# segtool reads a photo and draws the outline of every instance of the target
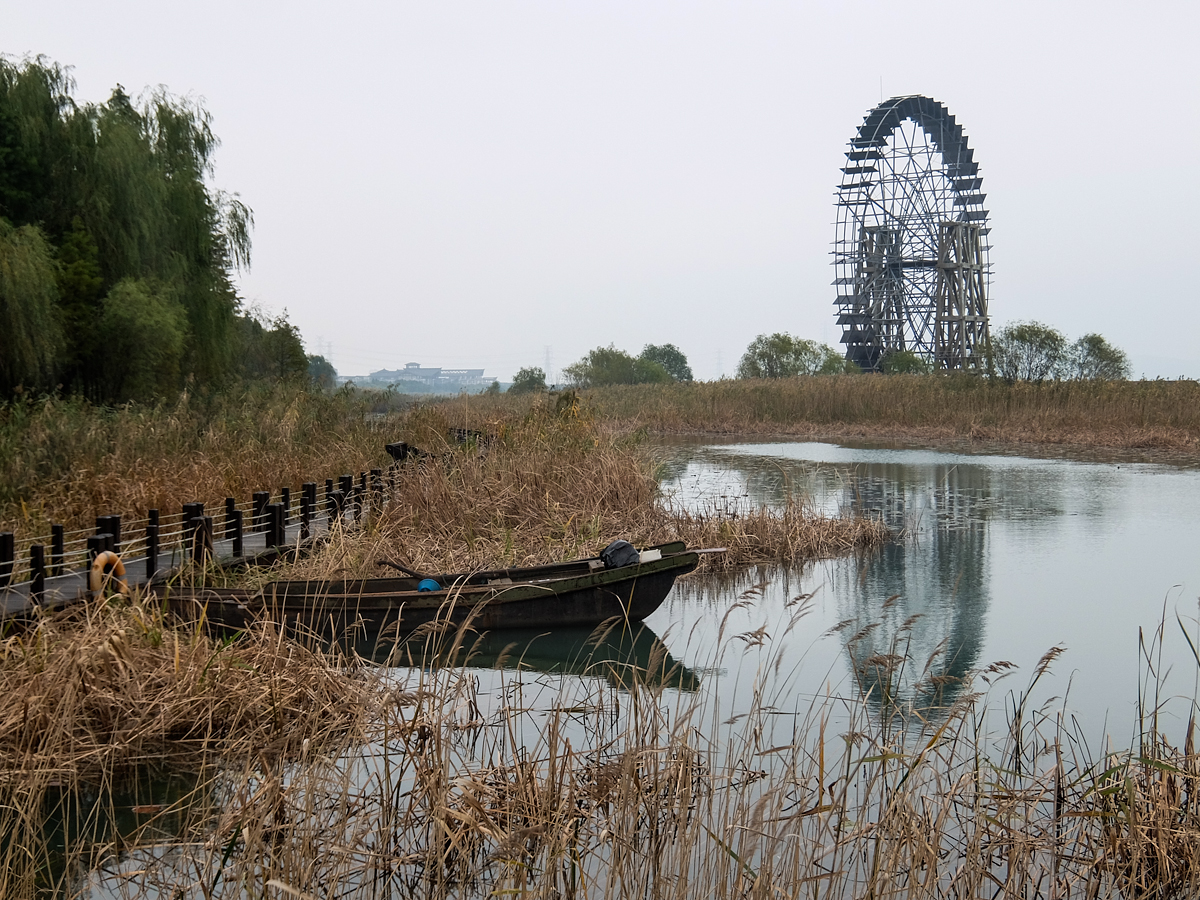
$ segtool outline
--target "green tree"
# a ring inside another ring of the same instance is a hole
[[[499,395],[501,392],[501,387],[498,380],[493,380],[483,392],[486,395]]]
[[[333,391],[337,385],[336,379],[337,373],[333,365],[322,355],[311,355],[307,357],[309,379],[314,386],[322,390]]]
[[[992,362],[996,373],[1010,384],[1019,380],[1040,383],[1047,379],[1059,377],[1066,357],[1067,343],[1065,336],[1056,329],[1038,322],[1014,322],[994,333],[991,340]]]
[[[514,377],[508,392],[514,394],[519,394],[544,391],[547,389],[545,372],[539,367],[526,367],[519,370]]]
[[[889,352],[883,356],[880,367],[882,372],[886,374],[931,374],[932,366],[928,361],[912,351],[905,350]]]
[[[188,328],[186,312],[170,290],[161,284],[137,279],[123,279],[104,297],[96,333],[99,340],[94,359],[104,396],[117,401],[147,401],[172,395],[180,388],[181,365]]]
[[[286,312],[276,317],[269,317],[256,311],[235,318],[237,373],[243,380],[298,381],[308,378],[309,364],[298,329],[288,321]]]
[[[63,344],[57,304],[56,268],[51,248],[38,228],[29,225],[14,227],[0,217],[0,389],[7,397],[19,384],[29,388],[52,387],[57,358]]]
[[[686,356],[673,344],[658,345],[648,344],[644,348],[639,358],[644,361],[659,363],[675,381],[689,382],[693,380],[693,375]]]
[[[662,364],[655,361],[635,357],[610,345],[592,350],[582,359],[564,369],[564,374],[569,382],[579,387],[591,387],[671,382],[672,378]]]
[[[776,378],[816,374],[829,374],[847,371],[843,358],[830,346],[784,333],[776,333],[769,335],[760,335],[751,342],[738,364],[737,378]]]
[[[62,362],[63,376],[68,385],[80,386],[89,381],[93,367],[92,355],[99,349],[95,346],[95,327],[101,315],[105,283],[100,265],[98,247],[79,216],[75,216],[58,249],[58,268],[57,281],[61,314],[65,335],[65,349]]]
[[[1087,380],[1127,380],[1130,374],[1130,365],[1126,353],[1108,342],[1105,338],[1098,334],[1093,333],[1082,336],[1072,344],[1067,353],[1067,368],[1068,377]]]
[[[41,58],[17,63],[0,58],[0,214],[16,226],[37,225],[59,250],[59,292],[70,341],[65,357],[68,386],[101,399],[112,383],[94,361],[99,352],[94,324],[101,313],[101,300],[124,279],[143,279],[169,292],[185,311],[188,323],[182,371],[207,384],[218,384],[231,367],[231,331],[238,304],[232,285],[232,272],[249,264],[251,212],[238,198],[208,188],[217,141],[208,114],[198,103],[157,90],[135,103],[118,84],[106,104],[76,104],[70,96],[74,86],[62,68]]]

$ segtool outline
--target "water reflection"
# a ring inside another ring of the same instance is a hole
[[[664,643],[650,627],[640,623],[612,622],[598,628],[506,629],[467,633],[460,638],[449,634],[433,641],[421,636],[365,635],[358,639],[356,648],[360,654],[381,664],[396,666],[465,666],[471,668],[508,669],[604,678],[612,687],[629,688],[636,682],[651,687],[664,687],[690,692],[698,690],[700,677],[673,657]]]
[[[90,786],[86,784],[48,788],[44,796],[41,823],[41,843],[27,848],[32,852],[42,848],[46,857],[37,877],[39,891],[55,895],[80,896],[93,868],[110,864],[123,858],[123,847],[179,840],[187,823],[189,807],[201,804],[212,788],[197,772],[183,771],[166,772],[150,769],[136,769],[116,785]]]
[[[1079,719],[1099,729],[1116,703],[1123,718],[1137,703],[1139,629],[1153,629],[1177,608],[1185,620],[1193,615],[1200,581],[1200,471],[1124,460],[1037,459],[879,446],[791,442],[674,446],[674,477],[663,484],[675,503],[691,508],[776,506],[800,496],[825,514],[861,510],[908,532],[908,539],[865,559],[837,559],[806,567],[806,591],[827,589],[830,602],[820,604],[823,631],[850,620],[819,654],[841,653],[843,674],[877,698],[886,683],[893,698],[923,709],[951,702],[959,689],[952,680],[968,669],[1006,659],[1029,673],[1048,649],[1059,644],[1071,651],[1058,666],[1080,675],[1057,682]],[[893,649],[903,646],[917,663],[900,677],[878,670]],[[1175,661],[1190,693],[1196,662],[1185,642]],[[940,697],[916,691],[917,682],[941,686]],[[846,651],[845,642],[876,621],[880,622]],[[662,629],[674,623],[665,619],[653,620]]]
[[[968,672],[979,663],[990,602],[987,547],[988,511],[992,494],[991,473],[987,468],[954,465],[902,471],[896,466],[865,467],[848,475],[842,505],[862,514],[880,516],[895,530],[907,529],[908,537],[860,560],[857,566],[842,566],[834,570],[842,582],[836,593],[842,602],[849,661],[859,687],[873,706],[898,705],[932,717],[955,701]]]
[[[919,466],[888,462],[841,464],[758,456],[716,450],[685,467],[672,485],[694,491],[687,501],[740,507],[777,506],[799,497],[825,511],[879,517],[904,538],[873,553],[832,566],[829,575],[838,604],[840,634],[854,680],[872,708],[904,708],[935,717],[957,697],[967,673],[979,663],[990,606],[987,534],[995,493],[992,470],[985,467],[948,463]]]

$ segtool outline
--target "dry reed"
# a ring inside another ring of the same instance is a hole
[[[624,431],[642,428],[658,433],[784,434],[823,438],[914,439],[929,442],[976,441],[1172,451],[1195,455],[1200,448],[1200,383],[1189,381],[1007,383],[965,376],[823,376],[763,381],[724,380],[716,382],[589,389],[587,395],[603,425]]]
[[[1174,750],[1154,731],[1138,751],[1090,759],[1084,742],[1049,708],[1025,714],[1028,696],[1058,655],[1054,649],[1038,665],[1028,686],[1005,703],[1014,713],[996,733],[988,730],[985,697],[972,691],[1005,674],[1003,663],[975,672],[954,704],[923,720],[858,694],[787,710],[777,677],[787,634],[804,617],[801,605],[775,634],[722,634],[721,647],[767,647],[750,708],[724,721],[711,694],[672,693],[645,681],[620,691],[588,679],[552,684],[501,672],[486,698],[470,669],[418,669],[396,672],[393,685],[375,694],[372,739],[344,757],[307,756],[293,763],[257,760],[226,769],[178,809],[177,834],[168,839],[146,826],[127,835],[122,850],[92,853],[91,883],[126,896],[265,896],[373,898],[511,896],[557,898],[995,897],[1193,896],[1200,885],[1200,826],[1192,802],[1200,781],[1191,728],[1184,751]],[[439,639],[470,644],[462,631]],[[734,608],[755,602],[750,590]]]
[[[448,442],[445,435],[456,422],[443,407],[429,407],[410,417],[405,426],[413,442],[432,451],[431,457],[405,465],[398,474],[396,489],[384,513],[359,532],[338,534],[323,550],[290,571],[306,577],[341,576],[357,577],[377,574],[380,557],[399,558],[421,571],[462,571],[483,567],[531,565],[596,554],[610,541],[621,537],[643,546],[682,539],[693,547],[725,547],[728,553],[706,558],[708,567],[731,568],[762,562],[792,563],[876,546],[889,538],[891,532],[876,518],[820,516],[797,497],[782,508],[741,511],[676,509],[664,500],[658,487],[652,450],[628,437],[606,435],[597,428],[588,411],[569,404],[560,409],[541,402],[522,415],[466,421],[485,435],[483,445]]]
[[[371,414],[372,399],[347,392],[324,394],[281,387],[210,396],[183,394],[173,403],[154,406],[97,407],[83,401],[49,398],[0,404],[0,529],[31,535],[48,535],[50,522],[62,522],[70,528],[90,528],[98,515],[118,514],[131,518],[143,517],[149,508],[176,513],[184,502],[218,503],[228,495],[245,502],[253,491],[298,485],[307,480],[360,471],[384,464],[387,418]]]

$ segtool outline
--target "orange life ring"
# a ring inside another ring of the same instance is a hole
[[[129,588],[125,578],[126,570],[122,561],[118,555],[111,551],[103,551],[97,555],[90,570],[88,583],[89,589],[93,594],[99,594],[106,580],[115,578],[118,588],[118,592],[124,595],[129,595]],[[112,566],[111,572],[106,572],[106,568]]]

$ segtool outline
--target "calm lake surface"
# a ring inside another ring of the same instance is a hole
[[[800,572],[765,571],[756,576],[767,583],[754,607],[738,614],[738,627],[779,630],[787,597],[813,593],[811,613],[790,632],[788,657],[798,663],[793,686],[797,701],[806,695],[864,693],[873,689],[863,660],[896,647],[922,666],[933,655],[930,673],[958,675],[1003,659],[1019,666],[992,694],[1025,688],[1041,655],[1056,645],[1066,648],[1034,696],[1058,696],[1057,707],[1074,715],[1089,739],[1105,734],[1126,747],[1135,729],[1139,679],[1148,669],[1138,650],[1140,628],[1148,640],[1167,614],[1161,667],[1169,694],[1196,697],[1197,663],[1175,617],[1179,615],[1198,647],[1196,618],[1200,581],[1200,471],[1163,465],[1031,458],[805,442],[677,446],[666,451],[663,486],[677,505],[728,512],[756,506],[778,506],[801,495],[827,514],[849,511],[878,516],[908,536],[874,553],[809,564]],[[702,669],[719,645],[715,623],[748,581],[684,583],[648,622],[682,662]],[[742,665],[727,652],[725,664],[708,673],[705,689],[725,693],[730,675],[742,674]],[[896,694],[920,707],[919,672],[913,667],[899,677]],[[849,637],[872,622],[879,625],[848,649]],[[831,635],[830,628],[849,619],[854,623]],[[1172,709],[1186,718],[1189,706],[1177,703]]]

